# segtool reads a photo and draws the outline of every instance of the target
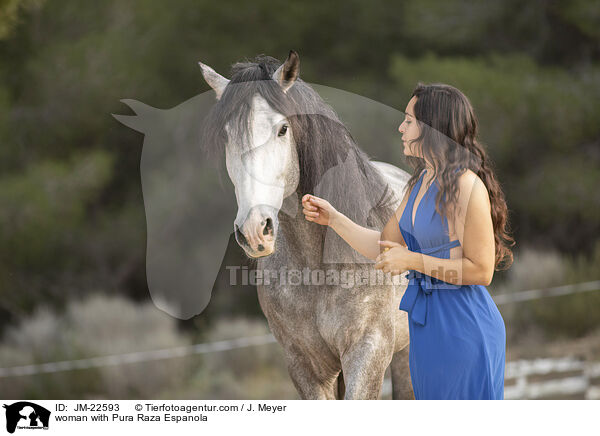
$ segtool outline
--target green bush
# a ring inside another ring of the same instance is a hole
[[[194,358],[199,362],[195,367],[195,371],[184,387],[163,392],[162,397],[189,399],[286,399],[299,399],[298,394],[289,376],[285,362],[283,349],[277,342],[203,354]],[[227,316],[214,322],[213,326],[205,332],[202,342],[212,342],[251,336],[260,336],[270,333],[265,319],[253,319],[240,316]]]
[[[531,303],[531,308],[534,321],[553,338],[560,337],[580,337],[600,327],[600,286],[595,290],[562,296],[552,297],[536,300]],[[590,258],[582,255],[565,259],[565,284],[574,284],[600,280],[600,239],[595,245],[595,249]]]
[[[500,306],[506,325],[509,342],[516,344],[524,340],[529,340],[528,336],[534,336],[541,340],[551,340],[561,338],[574,338],[583,336],[600,328],[600,289],[561,296],[550,296],[528,301],[518,302]],[[552,250],[539,250],[525,248],[515,255],[515,261],[508,273],[506,281],[499,287],[494,290],[494,294],[514,293],[532,289],[541,289],[600,280],[600,241],[598,241],[591,256],[564,256]]]
[[[0,347],[0,366],[5,367],[78,359],[176,347],[190,345],[190,338],[178,331],[175,319],[156,308],[153,303],[136,304],[122,297],[96,294],[79,301],[70,301],[63,314],[55,313],[42,306],[31,316],[25,319],[18,325],[7,330]],[[150,398],[158,395],[165,390],[180,386],[190,376],[190,356],[137,363],[126,363],[87,369],[77,369],[46,374],[0,378],[0,392],[3,398],[53,399],[58,398]]]

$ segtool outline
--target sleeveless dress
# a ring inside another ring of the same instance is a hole
[[[399,309],[408,312],[409,332],[409,366],[415,399],[504,399],[504,383],[506,334],[504,321],[486,287],[482,285],[455,285],[410,269],[406,275],[409,284],[401,300]],[[447,218],[440,215],[435,209],[435,198],[438,188],[435,179],[423,196],[416,211],[414,228],[411,222],[415,199],[420,189],[424,172],[411,192],[399,223],[400,230],[409,250],[444,259],[450,259],[450,249],[460,245],[459,240],[449,241]]]

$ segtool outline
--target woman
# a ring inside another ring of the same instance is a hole
[[[340,213],[325,200],[308,194],[303,197],[303,211],[307,220],[323,225],[328,225],[360,253],[376,261],[375,267],[394,275],[408,272],[409,285],[402,298],[399,309],[408,312],[410,339],[409,355],[411,378],[416,399],[503,399],[506,339],[504,321],[486,288],[491,283],[494,270],[506,269],[513,261],[510,248],[515,242],[507,233],[507,208],[501,188],[495,177],[486,153],[477,141],[477,122],[470,102],[458,89],[444,84],[422,85],[418,84],[405,110],[405,118],[399,128],[407,161],[416,170],[409,180],[402,202],[381,233],[359,226]]]

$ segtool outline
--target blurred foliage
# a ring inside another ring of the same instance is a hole
[[[54,311],[44,304],[37,308],[35,312],[20,323],[7,329],[0,347],[0,361],[7,366],[12,366],[105,356],[107,355],[185,346],[190,344],[190,338],[178,331],[175,320],[158,309],[150,302],[138,304],[119,296],[108,297],[94,293],[83,299],[71,300],[63,311]],[[29,398],[33,399],[60,398],[68,399],[89,398],[152,398],[167,389],[179,386],[192,374],[191,360],[188,356],[170,359],[135,363],[127,363],[52,373],[43,373],[27,376],[0,378],[0,388],[3,398]]]
[[[154,398],[193,399],[298,399],[298,395],[288,374],[282,349],[275,343],[260,345],[199,355],[187,355],[152,361],[121,363],[92,368],[0,378],[0,391],[3,398],[18,398],[43,399],[52,398],[75,399],[150,399]],[[176,348],[190,345],[192,337],[178,330],[175,320],[158,309],[150,302],[139,304],[118,296],[107,297],[101,294],[93,294],[82,300],[71,301],[63,311],[56,311],[43,304],[20,324],[7,329],[0,346],[0,362],[9,367],[21,365],[105,356],[139,351]],[[260,336],[269,334],[269,329],[264,320],[228,316],[217,320],[213,326],[205,330],[205,341],[214,342],[246,336]]]
[[[564,296],[556,297],[552,299],[539,300],[532,302],[532,312],[534,319],[552,338],[559,337],[579,337],[600,328],[600,286],[594,291],[590,291]],[[590,258],[582,255],[567,259],[565,267],[565,284],[597,281],[600,276],[600,241],[597,241],[593,254]]]
[[[25,319],[42,301],[60,307],[72,297],[104,289],[140,300],[148,298],[145,276],[145,221],[139,170],[142,139],[139,134],[118,124],[109,114],[127,112],[118,100],[131,97],[160,108],[170,108],[209,88],[202,79],[197,63],[200,59],[228,77],[230,64],[265,53],[283,60],[291,48],[300,52],[302,79],[360,94],[402,110],[416,82],[446,82],[461,88],[470,98],[481,121],[481,137],[489,152],[505,189],[518,244],[536,246],[571,256],[592,254],[600,229],[600,200],[597,189],[600,175],[600,4],[596,1],[521,2],[505,0],[485,4],[464,0],[344,1],[326,2],[311,0],[274,5],[266,0],[218,2],[203,1],[111,0],[96,2],[22,0],[0,0],[0,297],[0,329]],[[223,296],[218,307],[224,314],[239,311],[240,299]],[[391,144],[377,159],[401,165],[398,149]],[[598,279],[594,264],[584,263],[581,267]],[[513,290],[526,288],[522,282],[513,281]],[[250,296],[244,295],[243,304],[249,304]],[[258,314],[256,301],[251,310]]]
[[[555,296],[500,306],[507,328],[507,340],[509,344],[516,345],[532,339],[527,336],[535,336],[537,341],[551,341],[556,339],[582,337],[600,330],[600,289],[559,296]],[[600,240],[597,239],[592,255],[564,256],[553,250],[542,251],[527,247],[521,250],[515,258],[515,262],[504,282],[494,289],[494,294],[512,293],[527,289],[539,289],[595,281],[600,277]]]
[[[21,313],[33,307],[39,298],[48,292],[56,277],[64,272],[74,273],[81,269],[83,245],[81,239],[89,229],[86,229],[86,212],[91,202],[95,201],[111,176],[112,163],[109,155],[104,150],[84,153],[76,152],[68,161],[48,160],[32,163],[25,171],[0,177],[0,202],[3,206],[0,210],[0,251],[2,260],[0,264],[1,308],[9,313]]]
[[[276,342],[232,350],[207,354],[203,356],[202,361],[188,386],[177,393],[176,398],[231,399],[262,399],[266,398],[279,399],[299,399],[298,394],[288,374],[282,349]],[[206,342],[214,342],[223,340],[266,335],[270,333],[268,326],[264,320],[254,320],[239,316],[221,316],[207,332],[205,338]]]
[[[44,0],[0,0],[0,39],[8,37],[18,23],[19,19],[19,13],[24,10],[31,10],[40,6]]]
[[[515,0],[506,0],[491,2],[476,2],[469,0],[407,0],[404,12],[405,33],[414,47],[410,54],[423,50],[432,50],[439,54],[464,55],[475,55],[488,52],[507,53],[517,52],[522,53],[543,64],[563,64],[585,62],[598,59],[600,35],[597,28],[600,21],[600,7],[597,2],[583,0],[569,1],[527,2]]]

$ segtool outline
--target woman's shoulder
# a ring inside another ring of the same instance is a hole
[[[472,188],[476,185],[482,184],[481,185],[485,186],[483,182],[479,176],[474,172],[471,169],[465,168],[460,174],[458,178],[458,183],[460,188],[467,187]]]
[[[463,197],[463,201],[467,200],[467,203],[474,201],[481,203],[489,207],[489,194],[486,185],[476,173],[467,168],[458,176],[459,197]]]

